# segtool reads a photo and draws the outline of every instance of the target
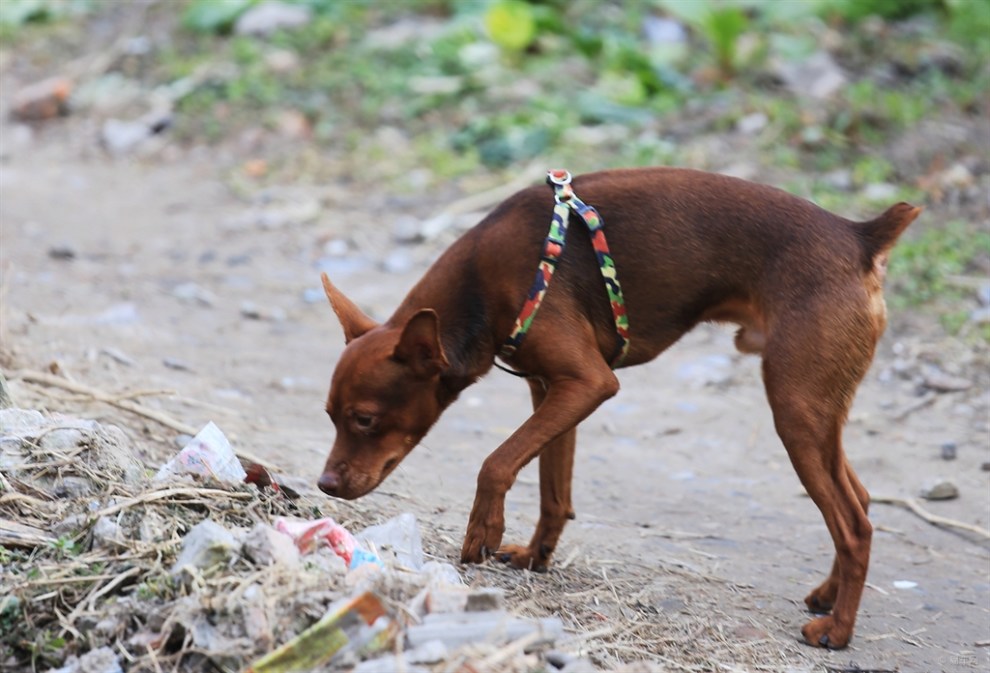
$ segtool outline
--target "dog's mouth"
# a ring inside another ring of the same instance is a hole
[[[373,473],[357,473],[346,467],[325,470],[317,482],[319,489],[330,496],[346,500],[354,500],[366,495],[379,486],[401,461],[401,457],[393,457],[384,462],[376,478]]]

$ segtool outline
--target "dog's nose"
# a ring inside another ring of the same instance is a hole
[[[318,488],[325,493],[332,496],[335,496],[340,486],[340,480],[337,474],[326,470],[320,477],[318,481]]]

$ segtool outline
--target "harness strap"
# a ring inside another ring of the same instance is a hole
[[[617,341],[611,364],[613,369],[621,365],[629,349],[629,325],[624,300],[615,265],[605,237],[603,220],[595,208],[584,203],[574,193],[569,172],[561,170],[548,171],[547,183],[554,188],[555,204],[549,231],[544,243],[535,278],[512,331],[500,351],[500,357],[508,358],[518,349],[530,328],[565,248],[570,212],[575,212],[584,223],[588,231],[604,282],[614,319]]]

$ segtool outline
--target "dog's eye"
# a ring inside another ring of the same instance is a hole
[[[357,427],[362,430],[370,430],[374,424],[374,417],[366,414],[355,414],[353,418]]]

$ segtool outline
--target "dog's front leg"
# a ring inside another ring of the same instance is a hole
[[[540,517],[534,534],[528,546],[516,545],[505,545],[497,550],[498,559],[518,569],[545,571],[567,521],[574,518],[571,496],[571,488],[576,438],[576,428],[572,428],[547,444],[539,455],[540,501]],[[541,379],[529,379],[534,411],[542,404],[546,396],[547,386]]]
[[[576,425],[618,391],[618,381],[605,362],[600,360],[592,365],[586,361],[580,374],[557,378],[549,382],[545,396],[530,418],[487,458],[479,474],[477,492],[461,554],[462,562],[480,562],[499,549],[504,531],[504,499],[519,470],[546,448],[552,452],[545,461],[541,460],[541,500],[544,506],[548,495],[566,505],[560,512],[557,507],[541,508],[540,524],[528,550],[531,555],[534,550],[539,554],[542,546],[547,546],[547,560],[563,528],[564,521],[570,512],[570,466],[573,458],[574,436]],[[514,565],[530,564],[524,553]],[[568,465],[565,474],[561,467]],[[566,487],[559,487],[565,480]]]

